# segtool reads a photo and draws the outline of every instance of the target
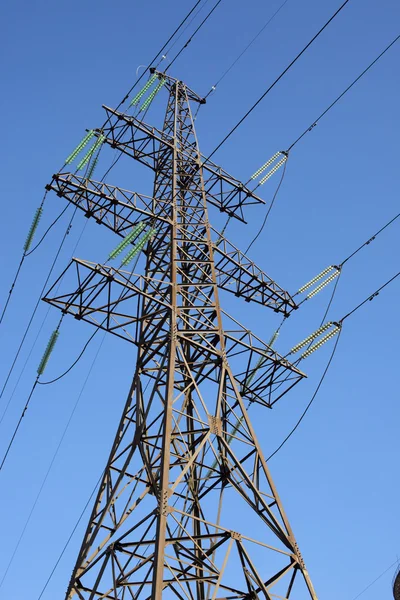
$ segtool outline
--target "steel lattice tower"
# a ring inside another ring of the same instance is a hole
[[[304,375],[221,309],[217,289],[221,288],[285,314],[297,307],[292,298],[208,223],[208,202],[232,216],[243,220],[243,206],[261,202],[249,189],[199,153],[190,102],[205,102],[183,83],[163,74],[156,74],[164,79],[169,95],[163,130],[154,129],[136,118],[107,108],[107,125],[96,135],[104,135],[106,143],[155,170],[153,196],[148,197],[69,173],[58,173],[47,186],[123,237],[140,222],[153,234],[146,239],[144,275],[75,259],[67,269],[78,277],[75,291],[57,295],[52,288],[44,299],[64,311],[135,343],[139,349],[133,380],[67,591],[66,598],[124,600],[174,598],[195,600],[275,598],[317,598],[244,404],[253,401],[269,407]]]

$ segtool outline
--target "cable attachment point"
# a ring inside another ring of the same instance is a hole
[[[253,180],[259,177],[266,169],[270,168],[264,177],[259,181],[259,185],[263,185],[286,161],[288,158],[288,151],[278,151],[251,176],[252,181]]]

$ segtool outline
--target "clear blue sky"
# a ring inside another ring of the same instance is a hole
[[[400,279],[346,322],[334,363],[315,403],[297,433],[271,462],[271,469],[320,600],[351,600],[399,555],[399,405],[398,378],[400,326],[398,312]],[[46,184],[89,127],[98,127],[103,119],[101,104],[116,105],[136,78],[136,69],[149,61],[192,4],[183,0],[145,2],[93,0],[62,2],[13,0],[1,7],[2,152],[1,295],[2,304],[20,258],[27,231]],[[253,248],[250,256],[285,288],[293,291],[328,265],[337,263],[399,211],[399,43],[292,152],[282,189],[264,233]],[[128,344],[107,335],[46,484],[1,590],[0,599],[36,600],[99,475],[107,455],[134,368],[135,350]],[[400,31],[400,5],[393,0],[353,0],[214,158],[232,174],[244,180],[277,150],[285,148]],[[76,368],[60,382],[37,390],[5,467],[0,476],[0,579],[4,572],[102,337],[100,333]],[[276,18],[202,108],[197,122],[201,150],[207,155],[339,5],[339,0],[289,0]],[[170,72],[204,95],[278,6],[281,0],[224,0]],[[340,317],[399,270],[398,222],[346,265],[330,315]],[[66,222],[64,218],[25,265],[0,334],[2,383],[40,291]],[[328,346],[303,363],[309,377],[271,411],[254,411],[258,432],[267,455],[275,449],[305,408],[332,349]],[[43,349],[60,316],[51,308],[0,429],[0,449],[2,453],[29,393]],[[92,331],[90,326],[67,319],[45,376],[54,377],[69,366]],[[276,347],[282,353],[317,327],[330,293],[326,290],[290,319]],[[267,341],[279,320],[262,306],[248,312],[235,298],[223,295],[224,307]],[[111,234],[88,222],[75,255],[100,262],[117,242]],[[86,520],[85,516],[42,598],[63,598]],[[146,170],[126,158],[108,181],[150,194],[151,182]],[[256,230],[265,209],[259,208],[248,211],[249,225],[232,224],[227,236],[244,248]],[[42,305],[0,407],[0,412],[7,403],[48,308]],[[52,280],[64,269],[86,221],[80,213],[57,264]],[[362,596],[363,600],[391,598],[391,571]],[[41,233],[66,203],[51,194],[41,225]],[[278,180],[274,178],[261,192],[268,203]],[[147,120],[157,119],[165,101],[164,95]],[[220,216],[211,211],[212,222],[221,223]]]

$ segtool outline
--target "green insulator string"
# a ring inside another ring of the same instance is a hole
[[[131,101],[129,105],[129,107],[133,106],[139,103],[139,102],[143,96],[150,88],[157,79],[157,75],[153,74],[148,81],[143,87],[134,97]]]
[[[271,349],[277,339],[279,335],[279,329],[277,329],[273,334],[270,339],[268,343],[268,345]]]
[[[148,97],[143,103],[139,111],[143,111],[147,109],[150,105],[163,86],[165,85],[166,81],[165,79],[161,79],[154,90],[152,91]]]
[[[156,229],[152,228],[144,234],[133,248],[126,255],[121,262],[121,265],[127,265],[135,256],[141,252],[146,244],[150,239],[156,232]]]
[[[117,246],[109,255],[108,259],[111,260],[115,259],[119,255],[141,232],[144,228],[146,224],[142,221],[136,225],[133,229]]]
[[[51,355],[58,337],[60,328],[64,315],[62,315],[57,327],[51,335],[37,370],[37,375],[19,419],[13,433],[0,465],[0,470],[2,469],[10,451],[22,421],[25,415],[36,387],[38,385],[40,376],[44,371]]]
[[[90,130],[85,136],[82,140],[69,156],[67,158],[65,162],[65,164],[69,164],[73,162],[83,149],[89,142],[93,137],[95,133],[94,130]]]
[[[0,324],[2,323],[8,307],[13,291],[26,256],[32,252],[28,252],[39,224],[43,211],[44,202],[47,195],[47,190],[43,197],[42,201],[40,205],[36,210],[25,242],[23,248],[23,253],[18,267],[9,291],[8,296],[3,308],[0,318]]]
[[[91,163],[90,163],[88,171],[86,175],[86,178],[89,179],[91,178],[96,167],[99,159],[99,152],[97,155]]]
[[[54,348],[59,335],[59,328],[53,331],[51,335],[41,360],[37,369],[37,372],[39,376],[43,374]]]
[[[97,151],[104,141],[106,137],[102,134],[100,134],[98,138],[82,159],[78,164],[77,166],[77,170],[81,170],[89,161],[94,153]]]
[[[42,215],[43,211],[42,205],[38,207],[36,211],[30,228],[23,248],[25,254],[27,253],[30,247],[35,233]]]

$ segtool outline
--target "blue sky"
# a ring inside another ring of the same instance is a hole
[[[297,433],[270,463],[273,475],[320,599],[352,599],[400,555],[398,540],[398,426],[400,415],[397,379],[400,330],[398,312],[399,279],[346,322],[334,362],[315,403]],[[0,225],[3,303],[19,261],[28,228],[45,186],[89,127],[98,127],[103,120],[102,103],[115,107],[135,80],[138,66],[149,62],[190,6],[182,0],[146,3],[93,1],[61,3],[16,1],[1,5],[2,94],[0,100],[3,118],[2,178],[3,216]],[[282,286],[293,292],[329,264],[338,263],[398,212],[399,62],[400,45],[396,45],[291,153],[283,186],[266,228],[249,255]],[[134,368],[135,352],[131,346],[108,335],[103,343],[56,460],[0,592],[0,598],[37,598],[99,475],[107,455]],[[285,148],[399,32],[400,5],[392,0],[353,0],[212,159],[243,181],[278,150]],[[1,579],[103,336],[99,334],[75,369],[60,382],[37,390],[0,479]],[[197,131],[202,152],[207,155],[340,4],[332,0],[289,0],[269,27],[221,83],[198,115]],[[206,93],[281,2],[223,0],[211,19],[170,71],[200,94]],[[24,267],[0,333],[2,383],[7,373],[67,222],[67,213]],[[398,222],[345,266],[331,313],[337,319],[399,270]],[[4,450],[34,380],[36,367],[60,313],[51,309],[41,330],[48,307],[41,306],[0,406],[3,410],[27,361],[0,431],[0,450]],[[332,350],[327,346],[303,363],[308,377],[272,411],[256,410],[257,430],[267,456],[281,441],[308,403]],[[116,243],[114,237],[78,215],[50,281],[54,281],[65,267],[84,227],[75,256],[101,262]],[[283,353],[317,327],[330,295],[327,289],[290,318],[275,347]],[[45,375],[55,377],[72,363],[93,330],[88,325],[67,320]],[[222,294],[223,306],[267,341],[278,323],[277,316],[261,306],[248,312],[237,299]],[[85,516],[42,598],[63,597],[86,521]],[[151,180],[145,169],[124,158],[108,182],[151,194]],[[249,209],[247,225],[232,223],[227,237],[244,248],[255,233],[265,208]],[[390,597],[391,571],[361,596],[365,600]],[[39,234],[66,204],[52,194],[48,199]],[[274,178],[260,190],[268,204],[279,179]],[[166,96],[160,97],[146,120],[159,119]],[[211,210],[210,219],[219,227],[222,218]],[[169,56],[186,40],[196,20]],[[37,344],[28,356],[40,328]]]

